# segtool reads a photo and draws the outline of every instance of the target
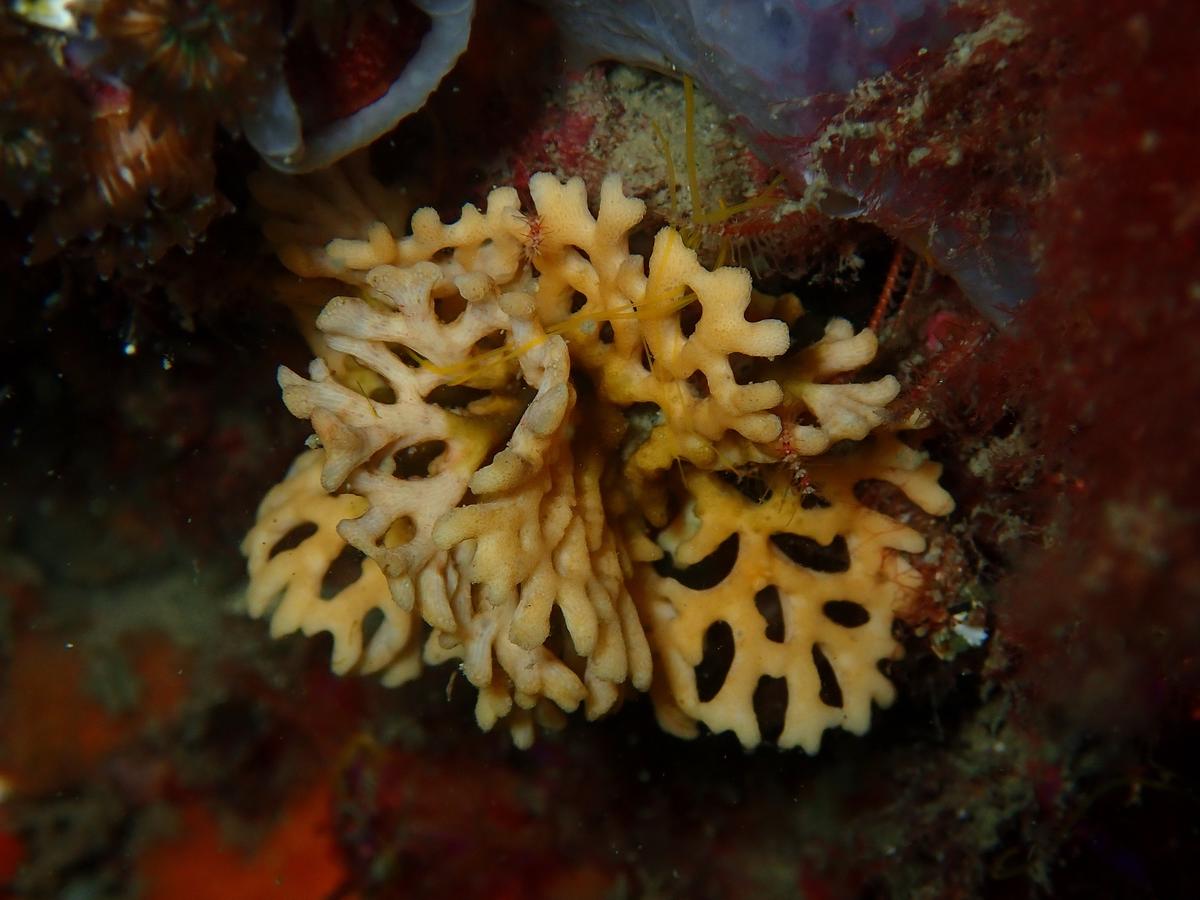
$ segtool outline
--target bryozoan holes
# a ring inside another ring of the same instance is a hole
[[[369,647],[371,643],[380,631],[386,620],[383,611],[377,607],[372,607],[366,614],[363,619],[362,626],[362,638],[364,647]]]
[[[857,628],[866,624],[870,619],[870,614],[867,609],[860,604],[849,600],[828,600],[823,605],[822,610],[827,619],[844,628]]]
[[[842,708],[844,700],[841,687],[832,665],[824,653],[819,644],[813,644],[812,649],[812,657],[820,682],[819,698],[825,705],[835,708]]]
[[[421,442],[397,451],[393,456],[394,464],[393,476],[403,479],[424,478],[430,476],[432,464],[448,449],[446,442],[438,440]]]
[[[362,573],[362,562],[364,555],[359,550],[347,544],[327,568],[321,583],[320,595],[323,600],[331,600],[342,591],[357,581]]]
[[[707,702],[713,699],[721,690],[732,665],[735,651],[733,632],[729,624],[724,621],[716,621],[709,626],[705,633],[703,641],[703,655],[700,663],[694,669],[699,702]]]
[[[776,743],[784,728],[789,697],[786,678],[765,676],[760,677],[754,693],[752,703],[762,738],[765,742]]]
[[[773,492],[764,479],[756,475],[743,474],[733,471],[721,471],[716,473],[717,477],[722,481],[732,487],[748,500],[757,505],[764,503],[771,498]]]
[[[768,640],[778,643],[783,643],[786,639],[785,621],[779,591],[777,587],[772,584],[758,592],[755,596],[755,604],[758,611],[765,621],[765,635]]]
[[[293,527],[274,544],[269,552],[268,559],[272,559],[279,554],[296,548],[318,531],[318,526],[311,522],[304,522]]]
[[[739,537],[735,532],[723,542],[708,556],[693,565],[681,568],[675,565],[671,556],[667,553],[653,564],[656,571],[660,576],[672,578],[691,590],[700,591],[713,589],[730,574],[737,560]]]
[[[823,573],[839,573],[848,571],[850,567],[850,555],[845,538],[839,534],[826,546],[811,538],[786,532],[780,532],[770,536],[771,542],[790,560],[798,565]]]

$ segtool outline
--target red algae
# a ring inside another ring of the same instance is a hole
[[[451,753],[440,759],[402,753],[366,744],[349,753],[340,779],[345,812],[339,829],[357,871],[357,884],[373,896],[418,896],[435,900],[454,897],[588,898],[607,898],[619,879],[619,869],[597,858],[567,854],[541,806],[554,802],[542,788],[529,792],[512,771],[491,772]],[[379,841],[388,844],[388,858],[380,856]],[[505,861],[500,868],[492,864],[498,858]]]
[[[25,857],[25,848],[23,843],[17,835],[12,831],[6,815],[0,811],[0,892],[4,892],[14,879]]]
[[[1049,548],[1027,554],[1001,586],[1000,627],[1023,654],[1017,680],[1030,694],[1092,724],[1147,725],[1163,707],[1194,708],[1200,681],[1194,654],[1200,627],[1200,477],[1193,456],[1200,434],[1200,256],[1200,94],[1200,63],[1193,41],[1200,28],[1200,9],[1172,3],[1123,1],[1097,6],[1076,2],[1019,4],[1017,12],[1070,46],[1061,72],[1044,93],[1048,146],[1057,164],[1054,182],[1033,210],[1033,236],[1042,249],[1038,291],[1016,315],[1012,338],[999,343],[973,374],[981,406],[1007,404],[1036,437],[1036,452],[1045,460],[1039,499],[1054,508],[1046,523]]]
[[[28,637],[16,645],[0,697],[0,769],[12,789],[28,796],[62,789],[85,777],[150,722],[168,721],[178,710],[186,689],[186,680],[177,675],[183,668],[183,655],[172,643],[148,636],[128,643],[142,693],[136,710],[115,713],[88,691],[90,678],[83,649],[63,636]]]
[[[145,897],[187,900],[216,897],[226,900],[258,900],[275,896],[289,900],[323,900],[336,894],[346,877],[332,833],[332,796],[327,782],[319,782],[300,791],[283,810],[274,828],[251,851],[231,845],[223,835],[218,818],[202,802],[194,801],[179,809],[178,836],[149,849],[139,861],[138,873]]]
[[[571,78],[573,95],[571,104],[547,106],[509,160],[512,184],[527,197],[529,177],[538,171],[560,171],[583,175],[589,184],[596,183],[605,171],[605,163],[596,147],[588,148],[600,116],[615,119],[624,114],[624,110],[607,92],[604,79],[598,70],[591,70],[585,74]]]

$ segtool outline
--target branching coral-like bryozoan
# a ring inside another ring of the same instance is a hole
[[[378,602],[388,591],[380,569],[365,558],[352,582],[330,591],[323,590],[333,568],[349,547],[337,532],[337,523],[361,513],[366,505],[362,498],[350,494],[328,495],[319,482],[325,451],[312,450],[298,457],[284,481],[271,490],[260,507],[257,522],[243,543],[249,562],[252,588],[246,600],[251,614],[257,617],[272,612],[271,633],[275,638],[299,630],[308,635],[328,630],[334,638],[332,669],[340,675],[355,670],[365,674],[380,673],[385,684],[398,685],[416,676],[421,668],[412,615],[390,604]],[[378,612],[378,624],[369,640],[365,641],[366,620],[373,611]]]
[[[783,418],[806,414],[789,439],[805,453],[820,453],[836,441],[861,440],[887,419],[883,408],[896,394],[895,380],[831,384],[874,356],[874,338],[834,319],[818,344],[791,352],[788,324],[765,313],[743,269],[706,270],[673,228],[660,231],[648,262],[627,249],[645,208],[608,177],[593,216],[582,181],[538,175],[529,182],[535,210],[522,212],[515,190],[494,189],[483,212],[467,206],[458,222],[444,225],[431,209],[416,212],[409,235],[371,217],[372,202],[344,197],[356,179],[324,174],[297,186],[270,177],[256,188],[281,258],[295,273],[345,287],[318,315],[311,343],[318,354],[306,378],[281,368],[280,381],[288,409],[312,423],[324,457],[306,456],[277,492],[297,499],[317,486],[332,496],[305,520],[295,505],[269,495],[250,538],[252,612],[274,615],[273,631],[333,629],[339,670],[362,644],[360,623],[339,636],[328,608],[312,604],[313,580],[340,546],[327,528],[335,500],[346,509],[336,536],[365,555],[364,574],[342,606],[359,620],[372,602],[397,634],[411,613],[429,628],[423,657],[430,664],[454,659],[479,693],[476,716],[485,729],[504,719],[521,745],[532,740],[534,719],[549,723],[582,706],[591,719],[613,710],[629,690],[653,690],[664,724],[683,734],[700,721],[717,730],[733,729],[748,746],[761,740],[752,696],[760,678],[787,678],[790,698],[780,744],[816,751],[823,729],[835,725],[865,731],[872,699],[886,705],[892,691],[875,664],[897,653],[889,628],[893,609],[917,575],[898,554],[923,550],[922,536],[854,500],[854,484],[870,477],[894,482],[927,511],[943,514],[953,505],[935,481],[941,468],[888,434],[859,449],[813,460],[827,508],[808,508],[779,462]],[[695,674],[707,629],[717,620],[742,623],[730,677],[716,698],[698,699]],[[771,543],[777,533],[844,547],[848,561],[839,574],[790,571]],[[741,542],[736,564],[719,585],[688,589],[653,566],[692,564],[731,535]],[[778,591],[786,635],[772,646],[750,634],[755,594],[769,587]],[[777,499],[757,507],[721,481],[735,466],[762,465]],[[867,613],[870,624],[845,638],[821,611],[835,601]],[[845,707],[820,698],[818,653],[825,651]],[[305,543],[279,550],[286,530],[307,520],[320,527]],[[386,666],[375,642],[400,653],[399,639],[374,637],[363,669]],[[372,564],[382,576],[369,600],[357,594]],[[298,220],[306,203],[315,210],[311,225]],[[344,209],[347,238],[334,238]]]
[[[840,726],[861,735],[869,728],[872,701],[887,707],[894,691],[875,664],[900,654],[892,632],[893,611],[922,583],[919,575],[898,553],[922,553],[926,540],[917,532],[863,505],[855,496],[855,485],[870,479],[891,482],[929,514],[947,515],[954,503],[936,481],[941,468],[891,435],[879,434],[850,453],[812,463],[818,494],[804,495],[790,488],[788,471],[778,468],[766,479],[766,494],[751,499],[729,482],[710,472],[689,477],[689,502],[658,539],[678,569],[667,575],[651,574],[641,582],[641,600],[668,689],[656,693],[660,720],[667,729],[686,735],[694,734],[696,720],[716,731],[732,730],[747,747],[762,740],[755,699],[763,679],[781,680],[786,687],[786,708],[778,743],[817,752],[824,728]],[[731,645],[732,659],[719,684],[702,694],[698,679],[707,640],[721,640],[712,629],[724,623]],[[707,559],[727,547],[736,557],[726,573]]]

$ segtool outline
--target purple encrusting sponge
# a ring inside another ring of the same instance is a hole
[[[565,42],[582,62],[611,59],[691,76],[739,125],[748,139],[800,189],[817,183],[818,207],[828,215],[878,223],[950,274],[980,311],[999,324],[1035,290],[1035,273],[1022,211],[1007,208],[955,210],[950,196],[931,204],[928,176],[886,158],[818,159],[823,128],[844,111],[855,87],[919,61],[924,56],[951,50],[955,39],[972,26],[962,4],[953,0],[539,0],[558,22]]]
[[[663,70],[688,73],[728,111],[746,120],[753,129],[773,137],[805,137],[818,128],[836,101],[862,80],[886,73],[922,48],[941,48],[959,31],[947,12],[952,0],[608,0],[544,0],[572,45],[590,60],[610,58]]]

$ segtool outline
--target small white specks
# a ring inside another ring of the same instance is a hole
[[[978,647],[985,643],[988,638],[988,632],[986,628],[971,626],[964,622],[955,624],[952,629],[955,635],[972,647]]]
[[[138,352],[138,346],[135,340],[129,340],[123,345],[122,350],[125,356],[132,357]]]

